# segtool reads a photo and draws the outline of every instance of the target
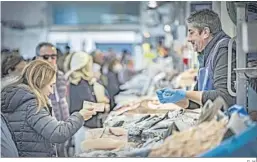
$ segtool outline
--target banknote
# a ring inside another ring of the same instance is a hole
[[[105,110],[105,108],[106,104],[104,103],[95,103],[87,101],[84,101],[83,104],[83,108],[87,108],[85,109],[90,108],[92,108],[93,107],[95,111],[100,112],[104,112]]]

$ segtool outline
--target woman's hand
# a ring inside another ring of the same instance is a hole
[[[105,102],[104,102],[105,104],[104,109],[105,114],[106,113],[110,112],[110,100],[106,95],[105,97]]]
[[[96,115],[96,112],[95,112],[93,107],[89,108],[84,108],[79,111],[79,112],[83,117],[85,121],[86,121],[92,118],[93,115]]]
[[[105,111],[103,112],[107,113],[110,112],[110,104],[105,104],[105,108],[104,109]]]

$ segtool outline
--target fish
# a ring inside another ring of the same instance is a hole
[[[169,126],[173,124],[175,119],[168,119],[161,121],[157,123],[157,124],[150,128],[154,130],[159,129],[168,129]]]
[[[118,122],[112,125],[112,127],[120,127],[126,122],[124,121],[118,121]]]
[[[163,139],[165,135],[168,130],[169,129],[158,129],[156,130],[150,129],[146,130],[144,130],[141,135],[142,141],[148,141],[146,140],[151,139],[158,138]]]

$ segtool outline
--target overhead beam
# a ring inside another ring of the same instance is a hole
[[[79,31],[77,32],[82,31],[132,31],[139,32],[140,30],[140,25],[134,24],[119,24],[115,25],[113,24],[109,24],[107,25],[73,25],[67,26],[66,24],[65,26],[59,25],[54,25],[51,27],[50,27],[49,31],[63,31],[61,32],[72,31],[74,32]]]

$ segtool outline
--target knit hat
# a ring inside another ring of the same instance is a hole
[[[84,68],[87,76],[89,80],[93,77],[93,73],[92,69],[93,67],[92,57],[86,53],[84,52],[78,52],[71,54],[66,57],[64,65],[64,71],[66,72],[65,77],[68,78],[72,73],[76,71]]]
[[[67,56],[64,62],[64,70],[66,74],[65,73],[65,78],[69,80],[72,84],[77,85],[82,79],[88,81],[89,84],[93,86],[94,92],[96,96],[97,102],[109,102],[105,95],[105,89],[101,84],[97,83],[96,79],[93,76],[93,64],[92,57],[88,54],[84,52],[75,52],[77,53],[70,54]]]

